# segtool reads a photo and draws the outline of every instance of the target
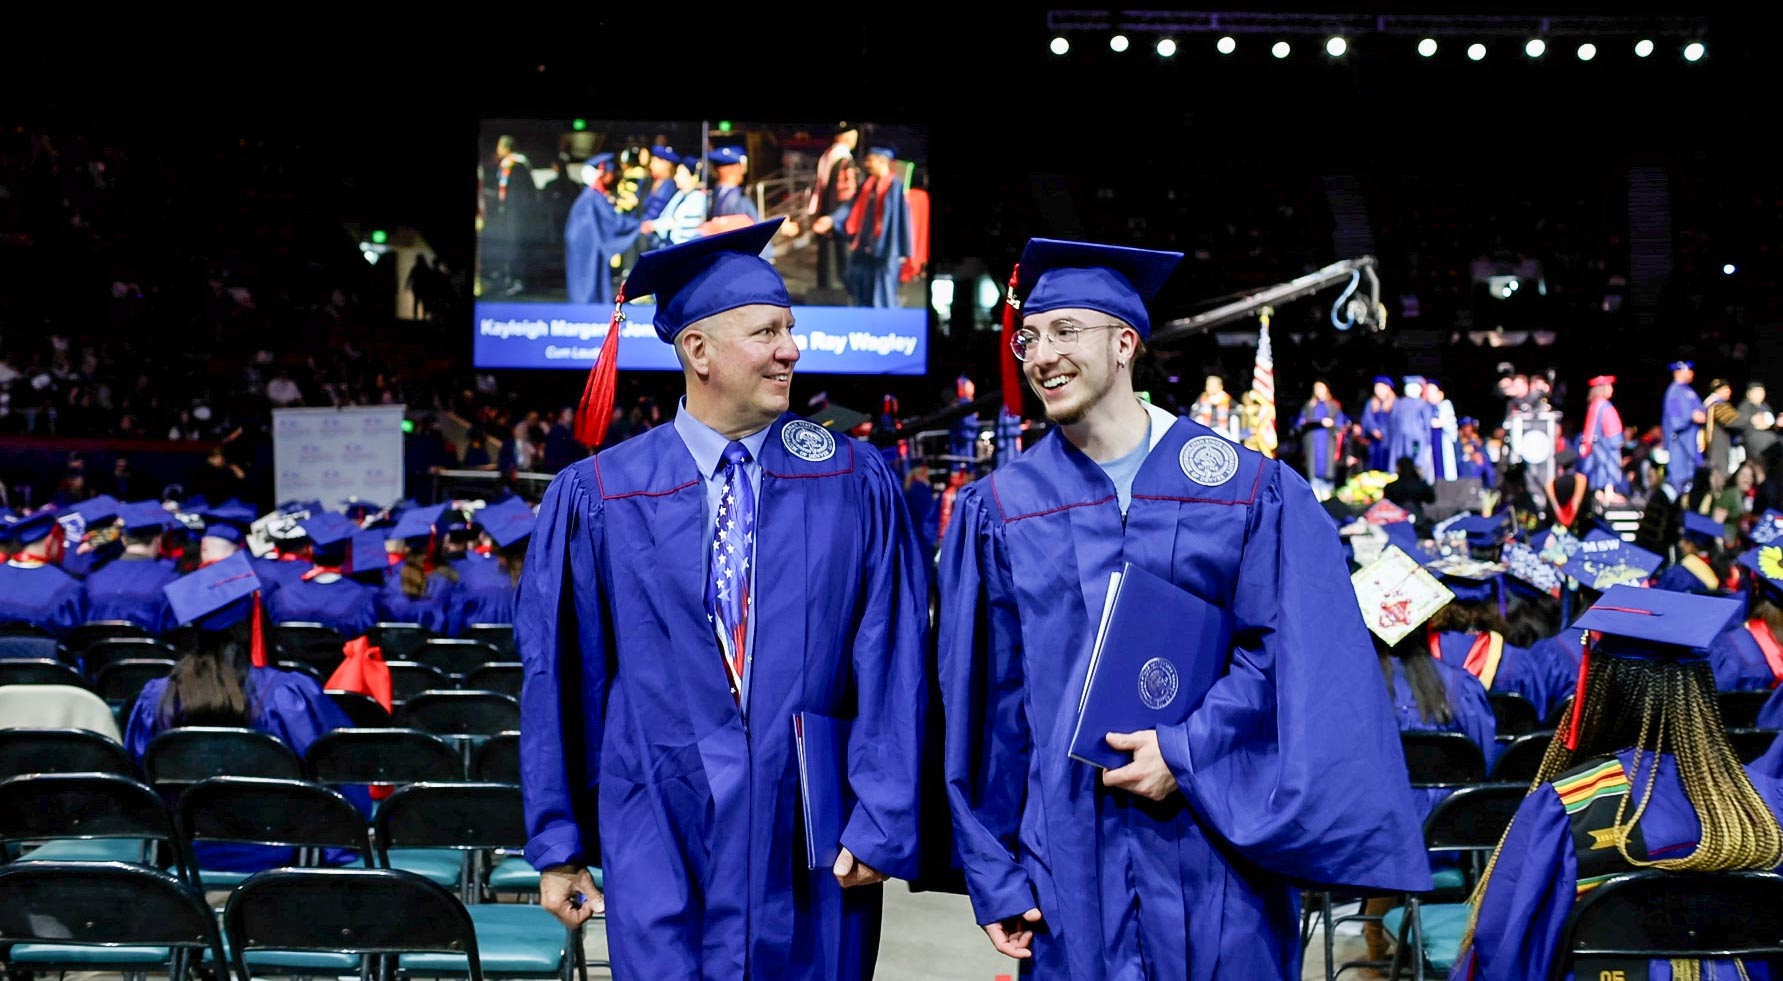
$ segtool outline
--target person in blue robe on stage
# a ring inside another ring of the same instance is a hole
[[[521,583],[514,634],[526,669],[522,700],[521,757],[531,864],[540,869],[542,905],[573,925],[604,909],[615,978],[850,979],[871,976],[877,953],[883,877],[913,878],[917,869],[927,663],[928,582],[896,481],[875,451],[787,413],[791,377],[798,355],[786,285],[760,254],[780,224],[776,221],[643,254],[627,284],[627,295],[656,295],[653,327],[683,363],[686,395],[674,422],[625,440],[560,472],[544,496]],[[836,819],[840,839],[804,843],[794,729],[796,713],[820,713],[849,723],[837,751],[846,796],[812,801]],[[577,438],[596,446],[604,439],[616,369],[609,346],[592,373]],[[584,866],[599,861],[608,893],[603,897]]]
[[[163,587],[177,576],[173,562],[161,556],[160,544],[163,534],[177,522],[157,501],[144,501],[124,505],[119,508],[118,521],[122,529],[123,552],[117,559],[90,575],[85,584],[88,606],[87,616],[92,620],[128,621],[153,634],[162,634],[173,628]]]
[[[614,153],[601,153],[584,163],[582,172],[586,186],[572,205],[564,232],[566,281],[569,303],[613,304],[615,297],[612,282],[612,259],[627,251],[639,235],[640,220],[635,213],[621,213],[607,194],[613,177]]]
[[[0,526],[0,549],[11,556],[0,568],[0,623],[23,623],[43,629],[58,638],[64,637],[76,627],[88,620],[85,594],[81,583],[58,566],[64,542],[64,532],[54,512],[45,510],[24,518],[9,516]]]
[[[1589,654],[1582,695],[1557,733],[1529,794],[1517,811],[1474,895],[1475,922],[1470,924],[1452,976],[1470,981],[1545,979],[1569,952],[1560,948],[1568,919],[1578,899],[1616,875],[1646,869],[1666,871],[1773,870],[1783,861],[1783,784],[1754,765],[1743,768],[1719,721],[1714,680],[1703,649],[1737,613],[1738,601],[1617,585],[1572,626],[1602,634]],[[1752,958],[1742,965],[1730,961],[1614,963],[1585,960],[1572,964],[1571,977],[1773,978],[1775,965]]]
[[[303,528],[312,545],[315,564],[301,576],[270,593],[266,600],[266,607],[273,622],[316,622],[334,630],[344,638],[351,639],[365,634],[376,621],[376,590],[347,577],[349,554],[347,545],[357,530],[352,522],[338,514],[327,513],[304,521]]]
[[[1299,977],[1298,889],[1428,890],[1430,877],[1393,716],[1332,523],[1298,473],[1201,425],[1137,399],[1130,376],[1152,326],[1147,308],[1182,254],[1038,239],[1029,242],[1018,267],[1022,322],[1010,345],[1053,428],[1020,457],[958,490],[940,557],[939,681],[947,718],[946,775],[958,849],[977,920],[997,948],[1035,976],[1076,978]],[[1068,755],[1109,577],[1131,562],[1228,611],[1234,625],[1230,649],[1200,652],[1220,664],[1211,688],[1181,723],[1104,737],[1134,762],[1105,772]]]
[[[1430,439],[1435,408],[1423,399],[1423,379],[1419,376],[1407,376],[1402,395],[1396,400],[1390,415],[1388,435],[1389,459],[1396,465],[1398,460],[1410,458],[1424,482],[1435,483],[1435,473]]]
[[[1369,444],[1366,469],[1388,473],[1393,473],[1397,460],[1391,454],[1392,411],[1397,399],[1390,377],[1378,376],[1373,379],[1373,395],[1366,403],[1360,422],[1363,433]]]
[[[1301,436],[1303,463],[1308,481],[1320,499],[1329,498],[1334,491],[1338,474],[1339,452],[1343,434],[1349,425],[1349,420],[1323,380],[1314,382],[1312,397],[1303,407],[1294,424],[1295,429]]]
[[[1759,545],[1741,555],[1739,561],[1752,583],[1750,605],[1745,617],[1718,636],[1710,646],[1711,665],[1719,690],[1773,690],[1783,683],[1783,543]],[[1760,718],[1759,727],[1783,729],[1783,706],[1769,718]]]
[[[683,159],[671,147],[661,146],[649,147],[650,159],[648,166],[651,184],[639,207],[638,214],[640,221],[652,221],[660,217],[678,190],[673,175]]]
[[[457,566],[460,578],[448,610],[449,630],[454,635],[462,635],[472,624],[513,624],[515,616],[516,591],[535,517],[530,507],[520,498],[514,497],[483,508],[476,518],[482,538],[492,548],[493,560],[469,560]]]
[[[438,526],[445,510],[445,504],[407,511],[391,532],[393,538],[403,543],[403,560],[387,569],[376,599],[376,619],[385,622],[417,623],[435,635],[449,635],[460,577],[458,572],[440,556],[438,545],[440,534]]]
[[[1582,459],[1581,471],[1592,491],[1606,490],[1615,499],[1627,494],[1628,488],[1622,457],[1625,440],[1624,427],[1618,411],[1611,401],[1616,380],[1614,375],[1600,375],[1588,379],[1589,403],[1579,442],[1579,452]]]
[[[1677,361],[1669,364],[1674,380],[1665,392],[1662,410],[1662,425],[1664,444],[1669,456],[1665,479],[1680,499],[1688,489],[1697,470],[1703,463],[1701,433],[1707,418],[1702,398],[1690,387],[1695,375],[1692,361]]]
[[[1654,588],[1712,595],[1721,593],[1724,588],[1725,562],[1721,554],[1725,526],[1709,517],[1687,510],[1683,515],[1679,546],[1680,558],[1678,562],[1664,569],[1654,581]]]
[[[884,308],[898,306],[901,261],[912,253],[912,225],[904,184],[895,167],[896,148],[879,146],[870,148],[864,162],[868,176],[855,196],[831,214],[815,221],[812,229],[820,235],[836,230],[848,244],[849,257],[843,280],[854,306]]]
[[[711,192],[711,218],[743,216],[754,222],[760,222],[760,212],[744,186],[749,159],[743,148],[735,144],[713,147],[707,158],[713,169],[715,184]]]
[[[352,723],[310,675],[270,667],[264,645],[254,647],[255,636],[265,638],[267,625],[264,620],[256,631],[253,618],[265,616],[259,595],[262,585],[242,552],[164,585],[171,620],[184,627],[181,646],[185,652],[168,677],[147,682],[136,701],[125,728],[124,745],[139,764],[155,735],[179,726],[246,727],[271,734],[301,757],[318,737],[334,729],[350,727]],[[201,842],[192,847],[200,869],[249,873],[296,863],[296,849],[232,843]],[[363,787],[342,790],[368,817],[371,812],[369,794]],[[327,864],[343,864],[355,857],[350,853],[330,849]]]

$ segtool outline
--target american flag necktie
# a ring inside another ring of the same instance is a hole
[[[731,441],[722,452],[721,472],[724,482],[713,539],[707,586],[707,605],[709,618],[714,624],[733,697],[741,702],[745,662],[748,612],[750,603],[750,566],[752,562],[755,500],[745,467],[751,458],[748,449],[739,442]]]

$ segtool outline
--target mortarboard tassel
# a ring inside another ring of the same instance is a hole
[[[577,411],[574,427],[574,437],[578,442],[592,450],[602,443],[609,427],[616,393],[617,358],[621,327],[624,320],[622,309],[625,299],[623,284],[618,291],[607,337],[594,365],[591,369]]]
[[[1020,266],[1018,262],[1012,269],[1008,284],[1002,322],[1002,354],[1000,360],[1003,404],[1011,414],[1018,417],[1022,416],[1023,388],[1025,380],[1022,370],[1015,360],[1011,345],[1017,329],[1017,315],[1020,305],[1017,296]]]
[[[1566,746],[1569,751],[1577,751],[1580,724],[1589,668],[1590,650],[1590,631],[1582,631],[1581,636],[1581,662],[1578,682],[1571,709]]]
[[[261,592],[257,589],[253,594],[253,604],[251,628],[250,657],[252,667],[262,668],[267,666],[263,621],[263,614]]]

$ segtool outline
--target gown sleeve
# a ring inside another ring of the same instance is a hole
[[[1022,648],[1018,612],[1001,523],[989,510],[976,483],[960,488],[941,552],[938,581],[942,598],[938,659],[942,700],[947,718],[945,756],[948,801],[954,820],[957,847],[978,921],[982,925],[1017,915],[1037,906],[1033,884],[1016,858],[1032,739],[1023,705]]]
[[[899,492],[886,468],[876,458],[869,460],[863,515],[867,562],[864,607],[849,648],[856,686],[857,714],[850,733],[846,773],[857,802],[841,834],[841,843],[873,869],[907,880],[916,876],[919,851],[920,779],[929,692],[926,673],[929,593],[927,568]]]
[[[1185,796],[1208,828],[1252,863],[1301,884],[1399,891],[1428,891],[1429,871],[1394,716],[1346,571],[1338,537],[1302,477],[1276,462],[1269,462],[1267,476],[1249,517],[1234,603],[1234,646],[1228,671],[1210,689],[1202,705],[1182,724],[1158,727],[1159,747]]]
[[[161,729],[159,718],[160,705],[168,682],[165,678],[150,680],[140,692],[134,704],[124,732],[124,745],[133,759],[140,763],[149,743]]]
[[[527,835],[526,858],[537,870],[565,864],[585,865],[598,860],[596,793],[612,641],[606,621],[599,568],[598,527],[603,517],[602,501],[585,482],[586,465],[562,471],[545,493],[520,582],[515,619],[515,637],[524,671],[521,701],[521,783],[525,800]]]
[[[1523,801],[1498,852],[1498,859],[1480,904],[1480,914],[1472,948],[1460,951],[1457,976],[1473,981],[1513,981],[1546,977],[1561,941],[1566,919],[1573,907],[1577,871],[1566,812],[1551,786],[1544,786]]]

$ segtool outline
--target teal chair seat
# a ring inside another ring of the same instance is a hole
[[[326,952],[285,951],[275,950],[254,950],[246,953],[245,960],[249,966],[294,973],[312,970],[335,976],[359,973],[361,966],[360,955]],[[232,957],[233,949],[229,938],[225,936],[223,940],[225,956]],[[215,960],[207,949],[204,953],[204,963],[209,964]]]
[[[76,965],[103,968],[140,967],[151,968],[166,964],[170,957],[170,949],[166,947],[104,947],[32,943],[13,946],[8,955],[8,962],[15,965]]]
[[[1433,870],[1432,875],[1432,891],[1460,890],[1466,886],[1466,878],[1461,869],[1452,866]]]
[[[200,869],[198,873],[199,880],[206,890],[232,890],[256,873],[230,870],[218,870]]]
[[[438,884],[454,890],[459,886],[465,853],[459,850],[439,848],[390,848],[389,853],[390,866],[395,869],[416,873]],[[363,856],[356,866],[369,867]]]
[[[1434,970],[1448,972],[1456,961],[1471,909],[1468,903],[1424,904],[1419,906],[1419,918],[1425,959]],[[1385,914],[1383,924],[1389,935],[1397,936],[1406,913],[1405,907],[1398,907]]]
[[[557,976],[563,972],[564,957],[568,956],[568,933],[561,923],[540,906],[513,904],[479,904],[467,907],[475,930],[483,972],[488,976],[517,975]],[[400,967],[414,975],[465,974],[468,960],[461,954],[407,954],[400,957]]]
[[[59,839],[46,842],[39,847],[21,856],[21,860],[32,861],[115,861],[134,864],[143,863],[145,854],[145,842],[140,839],[107,838],[103,839]]]
[[[540,875],[522,856],[512,856],[501,861],[489,872],[488,883],[490,889],[497,892],[530,892],[538,890]],[[604,889],[604,877],[601,869],[594,868],[589,871],[597,887]]]

